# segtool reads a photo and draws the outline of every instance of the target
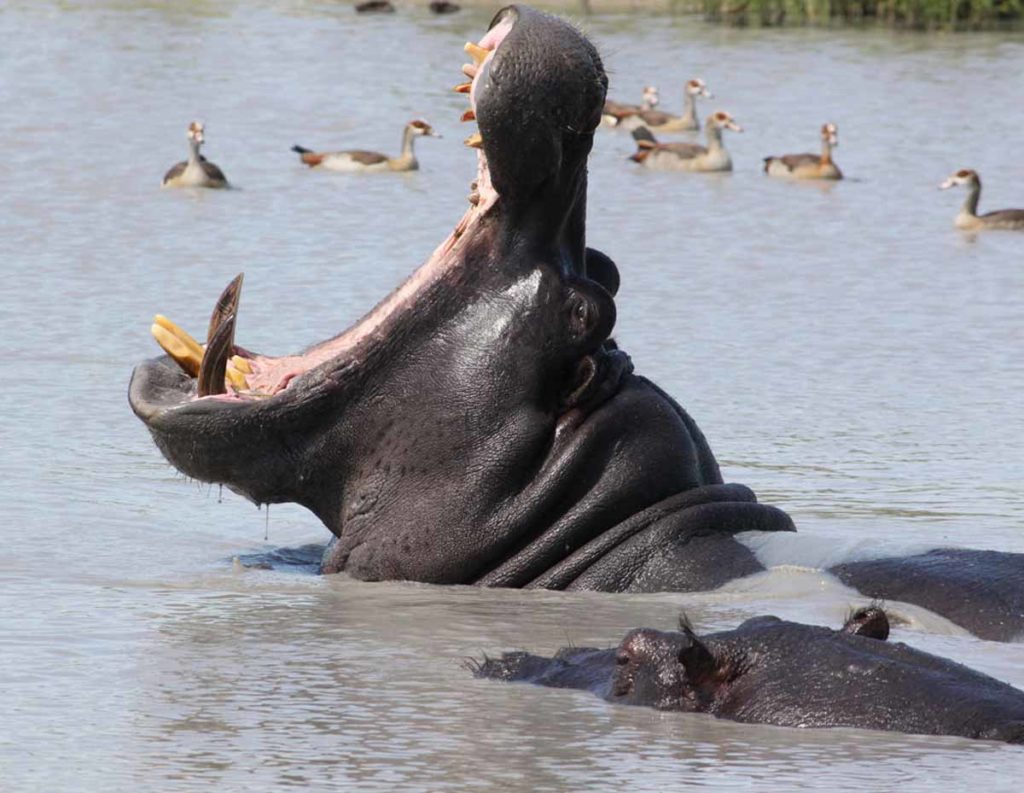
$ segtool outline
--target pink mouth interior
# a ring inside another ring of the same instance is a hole
[[[491,183],[484,150],[478,148],[478,167],[475,191],[480,198],[465,214],[454,229],[426,261],[412,275],[353,326],[334,338],[316,345],[300,355],[273,357],[249,353],[240,347],[236,350],[248,363],[253,372],[246,375],[247,388],[238,390],[227,384],[227,393],[203,398],[232,401],[242,401],[265,398],[282,392],[304,374],[343,355],[357,364],[372,346],[386,338],[391,320],[413,305],[419,295],[429,288],[449,270],[461,263],[460,248],[467,233],[497,202],[498,196]],[[493,57],[493,53],[512,29],[515,21],[510,18],[503,21],[488,32],[479,43],[480,47],[491,51],[476,69],[469,96],[471,106],[475,112],[478,84],[484,65]]]

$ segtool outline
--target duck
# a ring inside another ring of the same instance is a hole
[[[602,114],[602,123],[608,126],[615,127],[619,126],[623,120],[640,112],[654,109],[660,102],[658,87],[654,86],[644,86],[642,93],[642,105],[634,105],[616,102],[612,100],[606,100]]]
[[[362,150],[351,150],[332,152],[316,152],[298,145],[292,146],[292,151],[298,153],[302,162],[309,166],[338,171],[362,171],[366,172],[387,171],[418,171],[419,165],[414,153],[414,139],[421,136],[442,137],[424,120],[412,120],[404,127],[401,153],[396,157],[392,158],[382,153]]]
[[[695,131],[700,129],[696,106],[696,97],[712,98],[712,94],[708,89],[705,82],[700,78],[692,78],[684,85],[684,106],[682,115],[677,116],[654,108],[641,110],[635,113],[623,117],[617,127],[632,130],[643,126],[653,133],[674,133]]]
[[[169,169],[163,178],[162,187],[198,187],[218,189],[229,187],[226,177],[219,167],[205,159],[200,153],[200,149],[205,141],[203,122],[194,121],[189,124],[186,135],[189,142],[190,152],[188,159],[177,163]]]
[[[977,211],[982,185],[978,173],[970,169],[961,169],[941,183],[940,189],[947,189],[961,185],[967,186],[970,190],[954,222],[957,228],[971,231],[985,229],[1008,230],[1024,230],[1024,209],[1006,209],[989,212],[979,216]]]
[[[732,171],[732,160],[722,141],[722,130],[727,129],[737,132],[743,131],[728,112],[716,111],[707,117],[704,127],[707,147],[691,143],[659,143],[651,132],[645,126],[634,130],[632,134],[638,145],[638,150],[629,159],[648,168],[660,170],[676,170],[702,172]]]
[[[822,150],[820,155],[809,153],[765,157],[763,171],[769,176],[806,179],[839,180],[843,178],[842,172],[832,159],[832,149],[838,145],[838,129],[834,123],[829,122],[822,125],[820,134]]]
[[[429,10],[436,14],[442,14],[455,13],[461,10],[461,6],[448,0],[432,0],[428,5]]]

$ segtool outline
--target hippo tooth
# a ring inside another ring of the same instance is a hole
[[[470,56],[477,65],[481,64],[486,58],[490,51],[468,41],[464,46],[464,52]]]
[[[480,200],[480,196],[478,192],[473,192],[468,196],[468,200],[471,205],[476,206],[478,205]]]
[[[248,388],[248,383],[243,373],[234,367],[231,361],[229,361],[225,371],[225,379],[226,383],[231,385],[237,392]]]
[[[457,93],[467,94],[471,92],[472,86],[472,82],[466,82],[455,86],[453,90]]]
[[[196,340],[170,320],[161,315],[157,315],[151,327],[151,332],[157,342],[178,364],[186,373],[193,377],[198,375],[203,355],[203,349]]]
[[[475,112],[472,108],[465,111],[461,117],[461,122],[467,122],[476,120]]]
[[[225,318],[231,315],[237,316],[241,289],[244,278],[244,273],[239,273],[224,289],[218,299],[213,310],[208,327],[207,342],[210,341]]]
[[[252,374],[252,367],[247,359],[239,355],[235,355],[229,360],[232,366],[243,374]]]
[[[213,336],[209,341],[199,370],[198,397],[226,393],[225,379],[228,360],[233,349],[234,343],[235,314],[223,318]]]
[[[172,334],[185,344],[200,357],[202,357],[203,346],[186,331],[179,326],[164,315],[156,314],[154,318],[153,322]]]
[[[472,148],[482,148],[483,143],[481,134],[477,132],[463,140],[465,145]]]
[[[463,64],[461,68],[463,74],[471,79],[471,80],[475,78],[477,73],[477,66],[472,64]]]

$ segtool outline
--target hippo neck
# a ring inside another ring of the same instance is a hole
[[[324,572],[347,571],[354,577],[367,580],[402,579],[435,583],[525,586],[569,555],[636,513],[673,494],[721,479],[713,457],[700,437],[696,442],[678,415],[663,403],[661,392],[641,378],[628,375],[616,394],[587,416],[558,419],[554,413],[518,398],[499,406],[488,416],[468,416],[470,433],[446,436],[438,446],[429,441],[441,426],[436,416],[459,414],[459,405],[444,395],[425,393],[418,398],[415,422],[405,427],[366,424],[367,414],[354,416],[362,425],[357,437],[372,438],[374,459],[364,455],[353,465],[339,511],[317,512],[339,537],[324,561]],[[645,430],[624,426],[621,410],[627,410]],[[384,448],[406,452],[389,460],[376,451]],[[652,461],[652,440],[662,458]]]

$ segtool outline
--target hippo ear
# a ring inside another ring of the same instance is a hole
[[[586,267],[586,277],[598,283],[613,297],[617,294],[620,284],[620,278],[618,268],[612,259],[602,252],[591,248],[587,248],[585,261]]]
[[[883,607],[875,602],[870,605],[854,610],[848,617],[841,630],[847,633],[883,641],[888,639],[890,631],[889,619]]]
[[[680,622],[680,629],[683,635],[681,646],[677,657],[685,670],[687,679],[692,687],[697,690],[705,689],[716,685],[719,669],[719,664],[708,648],[696,635],[684,617]]]

